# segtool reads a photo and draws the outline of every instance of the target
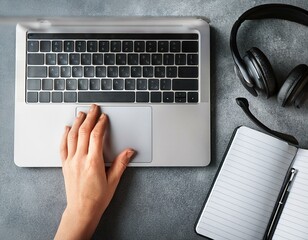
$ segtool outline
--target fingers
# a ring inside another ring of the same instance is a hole
[[[108,122],[108,118],[105,114],[101,114],[101,115],[92,131],[90,135],[89,150],[89,154],[96,156],[102,156],[103,152],[103,138]]]
[[[85,113],[81,112],[79,112],[77,117],[74,122],[73,125],[68,134],[67,146],[68,150],[68,157],[73,157],[76,151],[78,139],[78,132],[80,127],[85,119],[86,116]]]
[[[86,118],[83,122],[79,128],[78,134],[77,153],[78,154],[87,154],[89,146],[89,140],[91,132],[93,129],[96,123],[98,117],[99,111],[99,106],[92,104],[89,112],[86,117]]]
[[[135,153],[136,152],[132,149],[126,149],[116,157],[116,158],[113,162],[107,173],[107,181],[112,190],[115,190],[119,182],[122,175],[131,159]]]
[[[66,160],[68,154],[67,143],[68,134],[70,130],[70,127],[66,126],[65,129],[65,131],[62,137],[61,143],[60,146],[60,155],[62,162]]]

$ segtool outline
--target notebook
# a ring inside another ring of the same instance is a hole
[[[230,143],[218,172],[216,178],[195,226],[197,234],[216,240],[239,239],[247,240],[252,239],[258,240],[263,239],[276,204],[286,176],[291,167],[297,170],[296,175],[292,183],[288,197],[279,219],[273,235],[273,239],[308,239],[308,150],[302,149],[289,145],[288,143],[252,129],[243,126],[236,129]]]
[[[179,167],[203,167],[209,164],[210,160],[210,28],[205,19],[190,17],[90,17],[88,18],[46,18],[19,22],[16,27],[15,123],[14,132],[14,162],[21,167],[60,167],[59,146],[65,125],[72,125],[76,116],[79,111],[87,112],[91,104],[95,103],[101,107],[101,111],[107,114],[110,121],[105,135],[104,158],[107,167],[123,149],[129,147],[135,149],[138,153],[128,165],[134,167]]]

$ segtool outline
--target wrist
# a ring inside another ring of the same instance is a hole
[[[91,239],[92,236],[100,220],[102,214],[94,213],[95,212],[90,213],[86,211],[82,212],[82,211],[71,208],[67,206],[62,215],[61,222],[55,239],[78,239],[82,240],[87,239]]]

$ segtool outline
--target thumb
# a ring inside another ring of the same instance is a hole
[[[111,189],[115,190],[119,182],[122,175],[131,159],[135,153],[136,152],[132,149],[128,148],[121,152],[115,159],[112,164],[107,173],[107,180],[108,184],[111,188]]]

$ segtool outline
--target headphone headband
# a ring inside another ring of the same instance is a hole
[[[250,81],[244,62],[239,53],[238,48],[236,42],[237,33],[239,28],[244,21],[247,20],[265,19],[272,18],[280,19],[298,23],[303,25],[308,26],[308,11],[304,9],[295,6],[284,4],[267,4],[263,5],[257,6],[248,10],[242,14],[234,24],[231,31],[230,40],[230,45],[231,53],[237,69],[243,77],[241,80],[248,91],[256,97],[257,93],[253,87],[254,84]]]

